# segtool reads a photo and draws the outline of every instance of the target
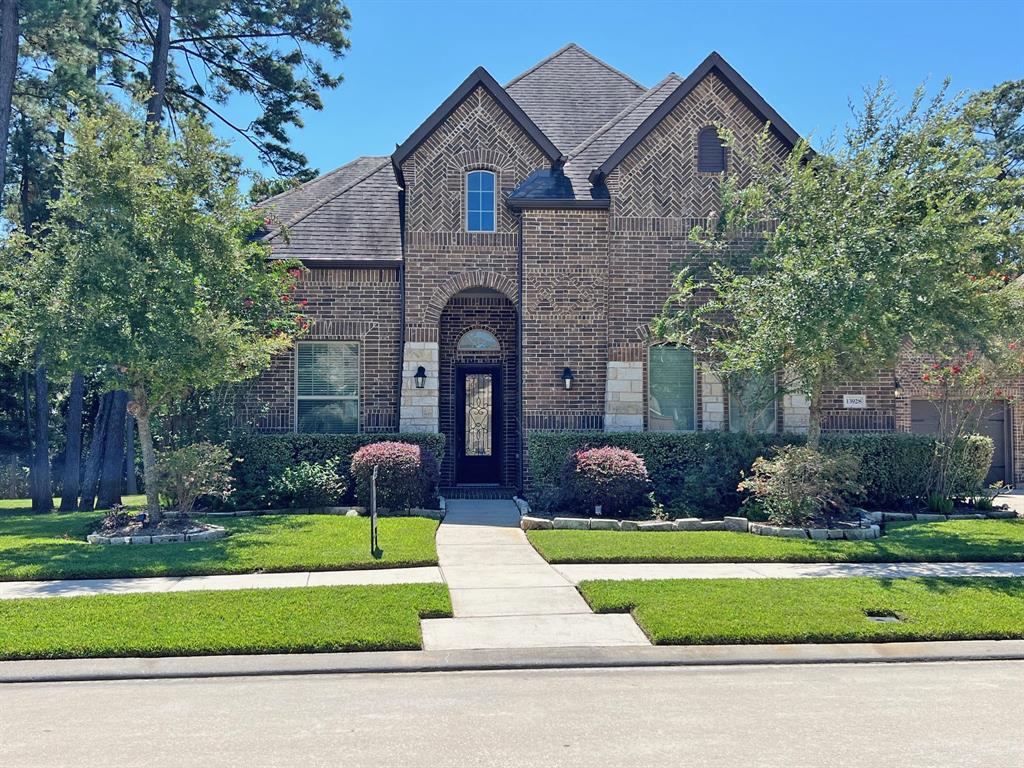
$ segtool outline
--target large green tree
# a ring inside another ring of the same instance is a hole
[[[919,91],[910,106],[903,109],[883,86],[870,94],[841,141],[817,154],[801,143],[785,160],[768,151],[767,134],[749,163],[749,178],[730,177],[723,183],[720,215],[693,235],[708,257],[707,270],[680,273],[674,294],[653,327],[660,336],[687,344],[727,375],[782,372],[783,388],[806,393],[810,403],[809,445],[817,446],[821,429],[822,397],[826,384],[868,376],[891,365],[908,339],[919,352],[943,354],[972,348],[983,354],[988,346],[1024,329],[1018,286],[1007,283],[1022,270],[1014,244],[1022,222],[1022,209],[1013,203],[1021,182],[1006,175],[997,157],[977,144],[974,123],[965,117],[961,102],[941,94],[927,101]]]
[[[62,162],[63,195],[52,203],[48,230],[35,244],[18,282],[24,287],[19,313],[38,336],[50,366],[65,372],[100,370],[107,387],[130,392],[129,410],[138,423],[149,514],[153,521],[160,520],[151,419],[163,405],[192,391],[252,377],[268,364],[272,355],[287,348],[303,321],[290,297],[296,266],[267,260],[266,248],[251,237],[261,223],[260,216],[247,209],[238,189],[238,163],[197,119],[183,120],[178,140],[121,109],[109,105],[94,115],[81,116],[72,126],[68,152]]]

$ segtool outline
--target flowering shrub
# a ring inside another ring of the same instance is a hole
[[[227,446],[206,442],[198,442],[161,454],[156,465],[159,492],[180,512],[186,515],[190,513],[198,499],[205,496],[223,500],[228,498],[233,491],[230,474],[232,458]]]
[[[613,513],[631,510],[640,505],[645,496],[651,489],[647,469],[643,458],[628,449],[607,446],[596,448],[587,448],[574,453],[565,467],[565,485],[580,503],[590,508],[600,504],[604,512]]]
[[[387,441],[364,446],[356,451],[351,460],[351,472],[355,485],[356,496],[360,504],[368,506],[370,502],[370,484],[373,468],[377,466],[377,507],[395,510],[432,502],[436,495],[439,478],[439,467],[436,456],[429,450],[417,445],[403,442]]]
[[[787,446],[778,450],[773,458],[759,457],[754,461],[751,475],[740,482],[738,488],[751,494],[745,503],[754,503],[767,515],[769,522],[778,525],[805,526],[813,524],[827,524],[829,517],[843,515],[847,510],[845,498],[863,493],[863,487],[857,482],[860,460],[853,454],[846,452],[827,454],[805,447]]]
[[[272,481],[271,488],[276,494],[279,503],[285,506],[312,507],[333,506],[341,503],[347,491],[346,481],[338,474],[339,459],[335,457],[319,463],[304,461],[286,468],[279,476]]]

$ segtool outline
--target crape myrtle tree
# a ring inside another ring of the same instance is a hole
[[[64,371],[100,371],[107,388],[129,392],[128,410],[137,421],[143,462],[148,516],[153,524],[160,519],[151,419],[164,405],[191,392],[251,378],[268,365],[273,354],[283,351],[306,324],[290,294],[300,271],[297,264],[268,260],[267,248],[252,237],[262,223],[260,215],[246,208],[238,190],[239,165],[197,118],[182,121],[177,139],[119,107],[107,106],[92,115],[82,115],[69,129],[72,139],[62,165],[64,192],[52,205],[48,230],[35,244],[21,283],[26,289],[21,310],[39,336],[51,366]]]
[[[802,142],[784,159],[769,151],[768,128],[746,165],[745,177],[727,176],[721,186],[721,211],[692,233],[710,265],[703,271],[683,270],[676,277],[675,290],[652,327],[659,337],[687,345],[729,377],[780,374],[783,390],[803,392],[809,399],[808,445],[818,447],[821,430],[823,389],[831,382],[854,380],[891,366],[907,340],[917,351],[949,357],[952,351],[975,349],[979,354],[1008,336],[1020,338],[1024,316],[1019,310],[1019,289],[1011,281],[1021,270],[1016,243],[1022,221],[1022,209],[1013,203],[1021,182],[1005,175],[997,158],[977,142],[975,123],[965,117],[962,100],[950,98],[944,88],[930,100],[919,90],[908,107],[901,108],[889,90],[881,84],[868,95],[841,139],[818,153]],[[734,152],[740,151],[726,131],[722,134]]]

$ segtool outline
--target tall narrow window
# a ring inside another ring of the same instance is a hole
[[[298,432],[335,433],[356,433],[359,429],[359,348],[357,342],[298,342],[296,349],[296,423]]]
[[[776,428],[776,389],[774,377],[751,376],[748,380],[729,382],[729,430],[733,432],[774,432]]]
[[[702,172],[721,172],[725,170],[725,146],[715,127],[711,126],[701,130],[698,136],[698,170]]]
[[[693,431],[696,427],[695,376],[693,353],[687,347],[668,345],[659,345],[650,347],[649,354],[648,387],[648,430],[653,431]]]
[[[495,173],[488,171],[479,170],[469,172],[466,177],[467,196],[466,201],[466,229],[470,232],[495,232],[496,210],[495,206],[496,198],[496,184]]]

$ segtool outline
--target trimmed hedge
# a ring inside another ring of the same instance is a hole
[[[576,452],[587,447],[615,446],[632,450],[644,459],[657,501],[667,507],[687,506],[717,512],[737,510],[742,498],[737,488],[742,473],[749,473],[754,460],[782,444],[802,445],[805,436],[714,432],[687,433],[643,432],[534,432],[527,436],[528,460],[532,485],[531,497],[536,498],[559,486],[565,462]],[[924,496],[928,470],[935,445],[933,437],[903,433],[879,433],[852,435],[827,435],[822,438],[823,450],[848,450],[862,459],[858,482],[865,487],[865,496],[859,502],[872,507],[890,507]],[[959,492],[967,494],[981,485],[990,466],[994,447],[991,439],[978,435],[966,438],[963,476],[970,478]]]
[[[235,491],[227,502],[228,507],[236,509],[264,509],[273,507],[276,496],[271,483],[287,468],[303,461],[321,463],[333,458],[338,458],[339,472],[344,472],[346,483],[351,492],[355,485],[348,474],[353,454],[364,445],[385,441],[400,441],[414,444],[430,450],[439,462],[444,452],[444,436],[436,433],[367,433],[343,435],[325,434],[289,433],[285,434],[254,434],[241,437],[231,442],[230,449],[235,459],[232,469]]]

